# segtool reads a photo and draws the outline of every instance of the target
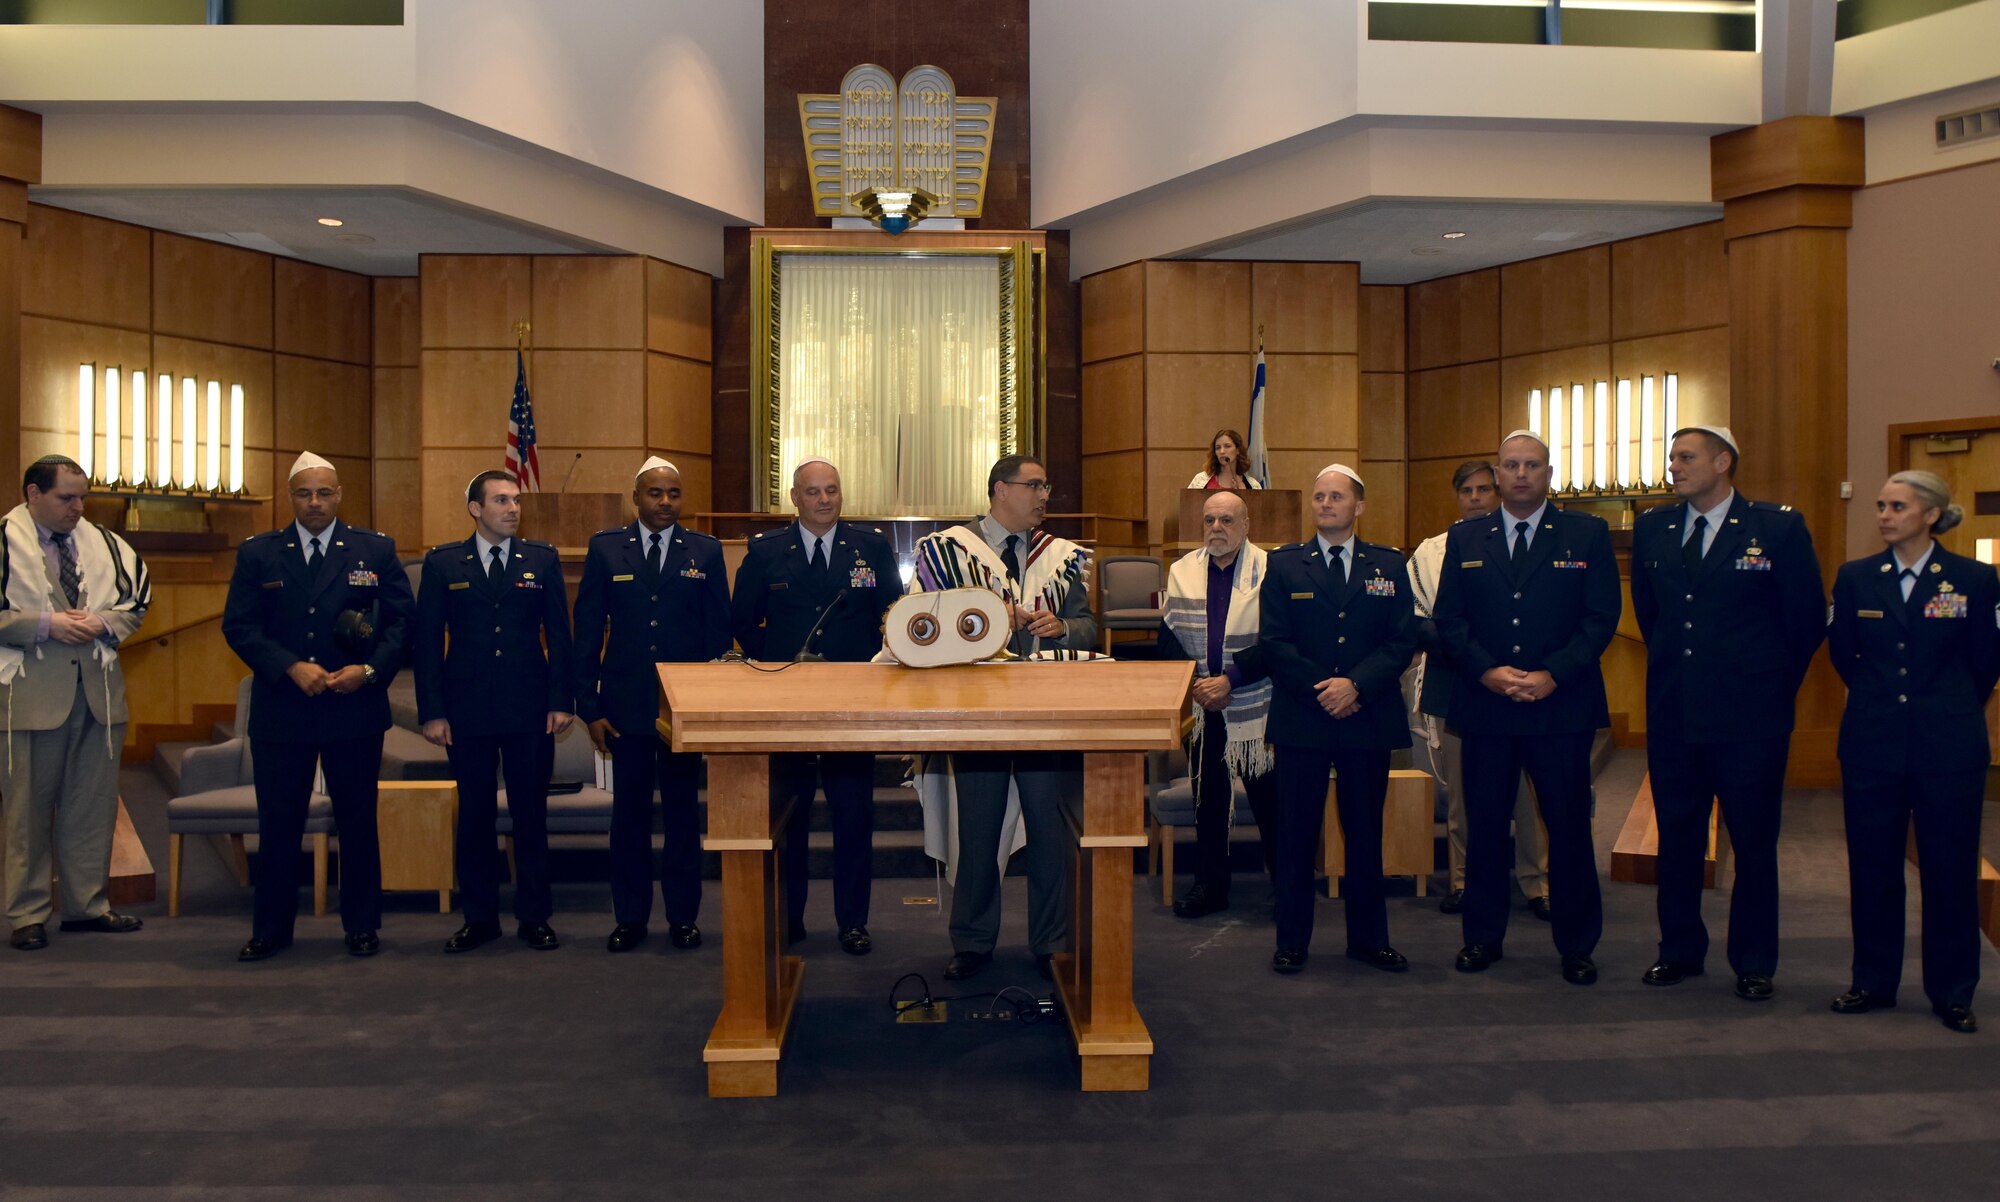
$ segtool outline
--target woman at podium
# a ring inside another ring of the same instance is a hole
[[[1244,474],[1245,441],[1239,432],[1226,428],[1218,431],[1212,439],[1205,470],[1197,473],[1185,487],[1191,489],[1262,489],[1263,483]]]

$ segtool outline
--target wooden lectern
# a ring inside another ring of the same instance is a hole
[[[1301,540],[1307,527],[1301,492],[1297,489],[1234,489],[1229,491],[1242,498],[1250,512],[1249,539],[1260,546],[1270,548]],[[1201,515],[1207,500],[1219,490],[1201,489],[1183,489],[1180,495],[1177,538],[1162,541],[1198,544],[1202,541]]]
[[[1133,849],[1144,847],[1144,752],[1177,746],[1194,667],[1185,661],[991,664],[921,670],[886,664],[812,663],[775,672],[742,664],[660,664],[663,733],[675,751],[708,754],[707,849],[718,852],[722,863],[723,1005],[703,1052],[712,1097],[775,1096],[777,1068],[799,993],[803,958],[786,954],[782,855],[786,813],[770,801],[768,756],[777,753],[853,751],[1054,750],[1084,752],[1082,810],[1068,816],[1075,851],[1069,952],[1054,957],[1056,986],[1080,1060],[1083,1090],[1145,1090],[1153,1044],[1131,998]]]
[[[626,524],[631,520],[628,499],[623,493],[523,493],[521,501],[523,535],[550,543],[561,551],[581,553],[595,532]]]

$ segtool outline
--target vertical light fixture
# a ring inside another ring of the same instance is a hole
[[[109,367],[105,369],[104,423],[105,451],[103,467],[103,483],[116,485],[120,476],[120,411],[121,405],[120,386],[120,368]]]
[[[169,488],[172,483],[172,410],[173,378],[170,373],[158,373],[156,381],[157,397],[157,443],[156,478],[160,488]]]
[[[1621,490],[1628,489],[1632,486],[1632,462],[1633,456],[1632,433],[1632,381],[1628,378],[1618,378],[1617,383],[1617,424],[1616,439],[1618,451],[1616,483]]]
[[[1531,389],[1529,403],[1528,428],[1531,433],[1543,438],[1542,417],[1542,392],[1540,388]]]
[[[1548,395],[1548,431],[1545,438],[1548,450],[1551,470],[1551,491],[1560,492],[1564,484],[1562,446],[1563,424],[1563,388],[1558,385],[1551,388]]]
[[[1571,386],[1570,411],[1571,426],[1569,479],[1571,488],[1580,491],[1585,485],[1585,406],[1584,385],[1574,382]]]
[[[181,414],[181,438],[179,483],[183,489],[194,489],[196,482],[196,451],[198,446],[197,427],[197,379],[192,376],[182,377]]]
[[[1665,440],[1670,441],[1673,433],[1681,428],[1678,410],[1677,385],[1677,373],[1665,373],[1663,408],[1664,412],[1663,433]],[[1666,458],[1663,446],[1663,463]]]
[[[1609,393],[1607,381],[1597,379],[1594,383],[1593,430],[1593,485],[1601,491],[1609,484]]]
[[[240,493],[243,488],[244,391],[241,384],[232,384],[230,398],[229,468],[228,472],[229,488],[230,493]]]
[[[1640,386],[1640,415],[1641,425],[1640,448],[1640,469],[1642,486],[1651,489],[1660,479],[1654,468],[1655,415],[1654,406],[1654,379],[1651,374],[1641,375]]]
[[[96,363],[91,362],[80,364],[79,372],[77,460],[86,478],[93,476],[95,430],[96,388]]]
[[[206,441],[203,465],[203,488],[213,491],[219,487],[220,477],[220,448],[221,414],[220,383],[212,379],[206,382]]]
[[[141,370],[131,372],[131,482],[136,488],[145,485],[147,475],[146,414],[150,399],[147,384],[147,373]]]

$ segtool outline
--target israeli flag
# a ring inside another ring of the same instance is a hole
[[[1260,344],[1256,362],[1253,394],[1251,400],[1248,436],[1247,461],[1243,470],[1246,476],[1254,478],[1265,487],[1270,487],[1264,418],[1266,375],[1264,352]]]

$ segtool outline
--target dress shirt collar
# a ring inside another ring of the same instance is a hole
[[[1336,545],[1344,548],[1342,554],[1344,564],[1351,569],[1354,562],[1354,548],[1357,537],[1352,533],[1340,544],[1330,544],[1322,532],[1315,535],[1315,542],[1320,559],[1324,563],[1331,548]]]
[[[640,542],[642,556],[650,553],[653,535],[659,534],[663,558],[671,546],[677,525],[671,524],[657,531],[648,526],[641,518],[638,523],[641,529]]]
[[[475,540],[478,561],[483,572],[489,564],[492,551],[497,547],[500,552],[500,556],[503,567],[510,561],[512,552],[511,547],[512,538],[497,544],[485,539],[482,534],[475,533]]]
[[[318,537],[322,554],[329,554],[333,548],[333,543],[338,525],[338,519],[331,523],[317,536],[313,535],[299,522],[295,520],[294,527],[301,554],[309,560],[312,554],[311,539]]]
[[[1695,510],[1691,502],[1687,502],[1687,524],[1690,531],[1696,518],[1705,518],[1707,523],[1706,530],[1711,534],[1719,527],[1736,496],[1733,486],[1721,502],[1707,510]],[[1683,542],[1688,537],[1684,533]]]
[[[801,522],[796,522],[796,526],[800,542],[808,562],[812,559],[815,545],[820,543],[824,546],[826,559],[830,564],[836,532],[838,527],[837,522],[822,535],[815,535]]]
[[[1010,535],[1018,537],[1017,547],[1023,551],[1027,546],[1033,527],[1017,531],[1008,531],[990,513],[979,520],[979,531],[990,547],[997,551],[1003,550]]]
[[[1546,498],[1535,510],[1524,518],[1518,517],[1503,507],[1498,513],[1503,525],[1503,533],[1507,538],[1510,550],[1516,533],[1516,528],[1522,520],[1528,523],[1526,535],[1530,546],[1536,532],[1540,529],[1549,508],[1549,503]]]
[[[1891,550],[1892,558],[1896,565],[1899,581],[1901,571],[1907,570],[1917,575],[1921,574],[1925,566],[1935,553],[1938,543],[1932,538],[1921,556],[1913,563],[1906,566],[1902,562],[1900,556]]]

